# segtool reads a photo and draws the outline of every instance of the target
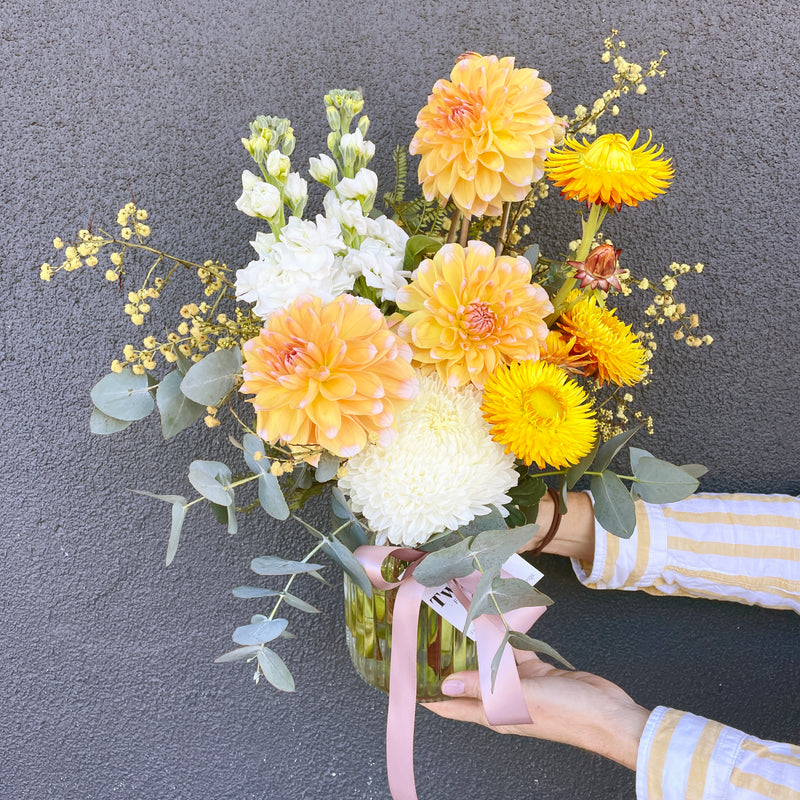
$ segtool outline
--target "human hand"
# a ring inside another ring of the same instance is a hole
[[[524,725],[492,726],[487,723],[481,699],[479,677],[476,671],[460,672],[448,677],[442,684],[442,692],[457,699],[422,704],[428,709],[442,717],[481,724],[495,731],[556,741],[592,751],[635,770],[640,738],[650,712],[635,703],[629,695],[610,681],[589,673],[557,669],[532,656],[518,665],[523,691],[532,722]]]

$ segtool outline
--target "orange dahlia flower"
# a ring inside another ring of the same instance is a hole
[[[242,392],[255,394],[251,401],[256,409],[258,434],[263,440],[273,443],[319,445],[338,456],[349,457],[360,451],[373,435],[380,444],[388,444],[393,436],[396,413],[417,395],[418,381],[410,362],[411,348],[388,329],[385,318],[374,305],[357,301],[352,295],[342,295],[324,305],[319,298],[304,294],[289,309],[276,310],[258,336],[245,343]]]
[[[398,335],[412,345],[414,361],[420,364],[423,372],[437,371],[442,381],[449,386],[456,387],[471,383],[480,388],[499,364],[538,358],[548,331],[544,318],[554,310],[545,289],[531,283],[532,271],[530,263],[523,257],[496,257],[494,248],[484,242],[470,241],[466,249],[455,243],[443,246],[433,258],[424,260],[415,272],[413,282],[397,291],[397,304],[400,309],[411,312],[397,327]]]
[[[650,145],[650,140],[635,148],[639,133],[638,129],[629,140],[619,133],[602,135],[590,143],[584,138],[582,142],[566,137],[562,146],[549,153],[546,166],[547,175],[568,199],[576,198],[587,203],[618,207],[624,204],[632,206],[663,193],[670,184],[673,176],[672,160],[659,158],[663,152],[663,146]]]
[[[410,153],[421,155],[418,176],[426,199],[445,202],[451,198],[464,215],[500,215],[503,202],[524,200],[532,183],[542,177],[545,158],[554,141],[554,117],[545,100],[551,90],[550,85],[538,77],[538,72],[531,69],[515,69],[513,57],[500,58],[471,53],[461,57],[452,70],[449,80],[438,80],[416,120],[417,130],[410,145]]]

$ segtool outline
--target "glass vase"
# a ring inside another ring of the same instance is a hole
[[[392,636],[392,619],[397,589],[385,591],[373,590],[372,597],[368,596],[344,573],[344,588],[346,633],[348,649],[353,663],[360,676],[370,685],[388,692]],[[439,687],[443,679],[454,672],[477,669],[477,656],[475,642],[445,620],[423,602],[420,608],[417,641],[417,696],[420,701],[444,700]],[[382,575],[389,581],[396,580],[406,566],[404,562],[388,559]]]

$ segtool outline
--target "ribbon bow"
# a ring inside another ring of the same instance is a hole
[[[413,749],[417,678],[416,659],[419,610],[425,587],[413,578],[414,570],[428,554],[420,550],[385,546],[365,545],[356,549],[354,554],[365,570],[373,587],[383,591],[398,588],[393,613],[386,748],[388,784],[394,800],[418,800],[415,784],[413,764]],[[496,616],[482,615],[474,620],[481,692],[487,720],[491,725],[508,725],[531,723],[512,648],[507,644],[501,657],[493,691],[491,683],[491,663],[505,635],[505,627]],[[544,613],[545,606],[514,609],[505,615],[515,629],[525,631]],[[476,571],[465,577],[451,580],[446,584],[466,608],[481,575]],[[410,563],[398,582],[389,582],[383,578],[381,568],[388,557]]]

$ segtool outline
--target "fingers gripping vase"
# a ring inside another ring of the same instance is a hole
[[[382,591],[373,589],[372,598],[368,596],[344,573],[345,620],[347,644],[351,659],[358,673],[369,684],[388,693],[389,687],[393,611],[397,589]],[[478,669],[475,643],[424,603],[420,606],[417,640],[417,699],[424,701],[443,699],[440,686],[443,679],[454,672]],[[397,580],[406,563],[388,558],[383,576],[389,581]]]

